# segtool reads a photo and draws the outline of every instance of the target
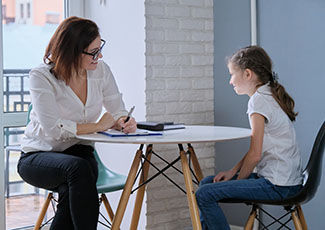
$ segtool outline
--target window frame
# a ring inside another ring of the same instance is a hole
[[[9,127],[18,127],[25,126],[27,116],[27,112],[8,113],[4,113],[3,106],[4,108],[3,87],[3,62],[0,62],[0,75],[1,79],[0,84],[0,88],[2,92],[0,98],[0,109],[1,107],[0,116],[0,186],[0,229],[6,229],[5,204],[4,176],[4,171],[5,166],[4,157],[4,134],[3,129]],[[68,17],[73,15],[76,16],[84,17],[84,8],[85,0],[64,0],[64,18]],[[0,59],[3,60],[3,28],[1,22],[0,29]],[[0,17],[3,18],[2,11],[2,3],[0,6]]]

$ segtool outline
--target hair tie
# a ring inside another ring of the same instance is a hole
[[[273,70],[272,75],[273,82],[276,82],[277,84],[279,77],[278,79],[278,74],[274,71]]]

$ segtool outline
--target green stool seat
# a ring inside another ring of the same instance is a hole
[[[117,191],[123,189],[126,181],[126,176],[116,173],[108,169],[102,162],[98,155],[97,151],[95,149],[94,154],[94,155],[98,164],[98,175],[97,184],[96,182],[98,193],[105,193]]]

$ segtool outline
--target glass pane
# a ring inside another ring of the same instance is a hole
[[[32,186],[24,182],[16,171],[18,161],[20,156],[20,146],[19,144],[24,133],[25,127],[17,127],[13,128],[4,128],[5,146],[4,150],[5,156],[5,186],[6,208],[6,229],[13,229],[29,227],[34,225],[45,199],[46,191]],[[46,216],[46,220],[52,217],[54,212],[50,207]]]
[[[63,20],[64,10],[64,0],[2,0],[3,46],[3,78],[4,112],[18,112],[27,111],[30,100],[28,76],[30,69],[42,63],[44,52],[50,38],[59,24]],[[3,129],[4,135],[5,185],[5,195],[6,229],[22,229],[33,226],[36,221],[48,191],[31,186],[22,181],[17,172],[17,163],[20,156],[20,145],[25,127],[9,127]],[[53,211],[50,206],[44,220],[45,221],[49,220],[53,215]]]
[[[30,102],[28,83],[28,74],[30,69],[38,65],[42,62],[46,47],[51,37],[58,25],[62,21],[64,14],[64,0],[2,0],[3,43],[3,57],[4,71],[3,75],[4,91],[4,112],[17,112],[26,111]]]

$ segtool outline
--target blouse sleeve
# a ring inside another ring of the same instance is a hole
[[[122,99],[122,94],[120,93],[113,75],[110,69],[107,64],[104,63],[103,73],[104,77],[103,92],[103,104],[105,109],[113,116],[115,120],[122,116],[126,116],[127,114],[124,103]]]
[[[76,136],[77,128],[76,122],[69,120],[62,119],[58,116],[60,115],[55,96],[54,92],[56,83],[49,80],[42,71],[38,70],[32,70],[30,73],[30,79],[29,79],[31,99],[33,104],[33,112],[36,116],[36,118],[40,124],[46,135],[57,140],[66,140],[72,138]]]

